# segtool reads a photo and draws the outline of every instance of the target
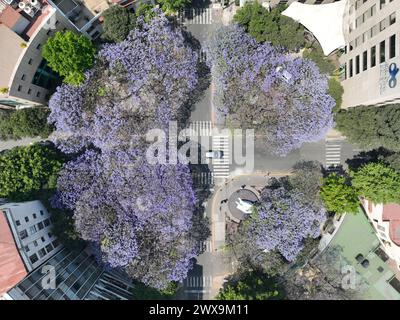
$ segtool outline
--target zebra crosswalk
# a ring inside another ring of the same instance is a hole
[[[212,244],[211,240],[208,240],[204,241],[198,243],[200,252],[211,252],[213,251]]]
[[[219,150],[223,152],[223,157],[220,159],[212,159],[213,170],[214,174],[214,178],[227,178],[230,173],[230,153],[229,155],[230,150],[229,146],[230,142],[229,140],[229,136],[212,136],[212,150],[215,151],[219,151]]]
[[[197,25],[204,24],[212,24],[212,8],[186,8],[188,9],[183,9],[179,12],[178,17],[178,21],[183,24],[188,25],[199,24]]]
[[[212,285],[212,276],[188,276],[184,281],[184,285],[188,288],[204,288],[211,287]]]
[[[212,134],[212,125],[211,121],[194,121],[196,122],[191,122],[189,126],[190,133],[188,134],[191,136],[211,136]]]
[[[334,166],[339,166],[341,163],[341,155],[342,141],[340,140],[326,140],[325,147],[325,163],[327,168]]]
[[[215,183],[214,182],[213,172],[194,172],[193,174],[192,172],[193,183],[195,187],[211,186]]]

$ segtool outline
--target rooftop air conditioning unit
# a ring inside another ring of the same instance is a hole
[[[24,10],[26,6],[25,2],[19,2],[18,5],[19,8],[23,10],[23,8]]]
[[[34,17],[35,13],[34,7],[33,9],[31,6],[26,5],[24,9],[24,12],[31,17]]]
[[[37,9],[38,10],[42,9],[41,8],[41,3],[37,0],[30,0],[29,2],[31,6]]]

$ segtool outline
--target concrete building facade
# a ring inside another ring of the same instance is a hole
[[[58,251],[60,247],[58,240],[52,235],[51,228],[51,217],[49,213],[40,201],[30,201],[19,203],[6,203],[0,207],[1,214],[5,216],[9,227],[14,239],[16,247],[28,272],[33,270],[40,265]]]
[[[346,46],[340,60],[343,72],[342,83],[344,91],[342,108],[346,108],[359,105],[379,105],[400,102],[400,84],[398,84],[398,67],[400,63],[400,29],[399,16],[400,2],[396,0],[348,0],[347,20],[343,27],[346,40]]]

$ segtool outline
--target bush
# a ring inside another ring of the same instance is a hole
[[[40,108],[27,108],[9,112],[6,112],[0,115],[0,139],[4,140],[13,139],[20,139],[26,137],[36,137],[47,138],[54,128],[46,122],[50,111],[46,108]]]
[[[394,104],[377,107],[375,106],[360,106],[339,110],[335,115],[336,128],[344,135],[346,136],[349,142],[357,144],[364,150],[369,150],[381,147],[395,151],[400,151],[400,138],[399,134],[400,130],[400,104]]]
[[[61,168],[63,163],[63,159],[57,151],[49,147],[35,144],[30,146],[18,147],[11,149],[0,155],[0,197],[17,201],[28,200],[32,200],[37,197],[37,193],[44,192],[55,189],[58,173]]]
[[[342,86],[339,81],[334,78],[330,78],[328,82],[328,94],[335,100],[336,104],[333,110],[333,112],[338,112],[340,109],[342,102],[342,96],[344,92],[344,90]]]
[[[305,49],[303,53],[303,58],[308,59],[309,59],[315,62],[320,70],[321,73],[326,74],[332,74],[335,69],[334,65],[324,54],[321,47],[318,45],[307,49]]]
[[[120,42],[124,40],[128,36],[130,31],[135,28],[136,22],[136,18],[134,14],[129,11],[129,10],[118,5],[114,5],[107,9],[103,14],[104,21],[103,26],[104,33],[102,34],[102,38],[107,41],[116,42]]]
[[[271,10],[270,12],[257,2],[247,2],[244,6],[238,10],[233,19],[233,21],[241,26],[253,37],[259,42],[263,42],[267,41],[276,46],[280,46],[292,51],[296,50],[304,46],[305,42],[304,33],[304,28],[298,23],[292,19],[281,14],[287,7],[284,5],[279,5]]]

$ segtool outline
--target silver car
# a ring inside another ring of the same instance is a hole
[[[209,150],[211,151],[206,152],[206,155],[205,153],[206,158],[212,158],[219,159],[223,157],[223,151],[217,150],[219,151],[215,151]]]

